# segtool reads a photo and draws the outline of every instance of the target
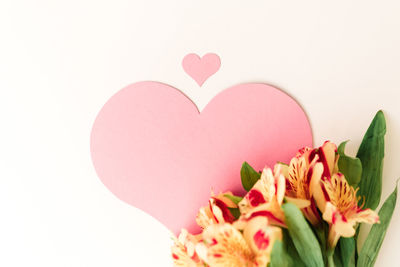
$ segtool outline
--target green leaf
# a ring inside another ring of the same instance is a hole
[[[357,156],[361,161],[363,170],[362,171],[362,177],[359,185],[360,189],[358,192],[360,196],[365,196],[365,208],[376,209],[380,202],[382,187],[382,176],[384,152],[384,136],[386,132],[386,125],[384,115],[382,111],[378,111],[370,125],[363,139],[358,151]],[[363,198],[359,201],[362,202]]]
[[[397,183],[396,188],[392,193],[386,200],[382,206],[378,214],[380,218],[380,223],[372,226],[370,233],[369,233],[360,253],[357,264],[358,267],[370,267],[374,266],[375,261],[383,241],[386,234],[387,229],[391,220],[394,209],[396,204],[397,196]]]
[[[335,253],[333,256],[334,263],[335,267],[343,267],[343,265],[340,257],[340,253],[336,253],[336,250]]]
[[[344,152],[346,144],[349,141],[345,141],[340,144],[337,151],[338,151],[339,156],[338,165],[339,171],[344,174],[345,177],[349,184],[355,188],[359,183],[361,179],[362,171],[362,164],[360,159],[358,158],[354,158],[346,155]]]
[[[224,194],[225,197],[229,199],[237,205],[243,198],[243,197],[236,196],[228,194]]]
[[[340,238],[338,247],[340,252],[341,260],[343,267],[355,267],[355,258],[356,246],[356,242],[354,237],[346,238],[341,237],[343,238]]]
[[[271,254],[271,258],[270,267],[290,267],[294,265],[292,259],[285,249],[283,244],[282,241],[278,240],[274,242],[273,248]]]
[[[294,267],[306,267],[306,266],[301,259],[296,249],[292,239],[291,238],[287,229],[282,229],[283,237],[283,242],[287,252],[291,257],[293,259]]]
[[[228,207],[229,210],[233,216],[234,216],[235,220],[239,219],[239,218],[241,214],[239,208],[230,208]]]
[[[261,174],[256,171],[246,162],[244,162],[240,171],[242,184],[245,190],[248,191],[250,190],[259,179],[261,175]]]
[[[271,261],[268,267],[278,267],[282,266],[297,267],[307,267],[300,258],[291,238],[287,230],[282,228],[283,237],[281,241],[275,241],[273,249],[271,253]],[[276,246],[277,242],[280,243]]]
[[[302,213],[295,205],[290,203],[285,203],[282,207],[285,214],[285,218],[289,233],[292,238],[295,247],[302,260],[306,266],[311,267],[323,267],[324,263],[320,247],[318,241]]]

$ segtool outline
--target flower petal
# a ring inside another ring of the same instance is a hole
[[[217,222],[220,223],[226,222],[231,223],[235,220],[235,218],[232,214],[228,208],[228,206],[221,200],[217,198],[211,198],[210,201],[210,206],[213,214],[216,219]]]
[[[379,223],[379,216],[373,210],[369,209],[364,209],[366,210],[361,210],[357,211],[357,212],[354,219],[358,222],[361,223],[365,223],[372,224]]]
[[[322,162],[324,167],[324,178],[330,178],[332,173],[334,172],[335,167],[337,163],[337,158],[336,154],[337,148],[335,144],[329,141],[326,141],[318,150],[319,162]]]
[[[196,223],[204,229],[210,225],[214,224],[227,222],[231,223],[236,219],[228,208],[237,208],[238,206],[231,200],[224,195],[232,195],[231,191],[226,193],[222,193],[216,196],[212,196],[209,200],[208,206],[201,207],[196,217]]]
[[[278,167],[278,169],[275,175],[276,177],[275,183],[276,185],[276,198],[279,204],[281,205],[283,201],[285,195],[286,187],[286,180],[280,169]]]
[[[327,202],[323,216],[324,220],[330,223],[330,227],[328,239],[329,245],[331,248],[335,247],[340,237],[340,236],[347,237],[352,237],[355,233],[355,228],[354,230],[355,220],[347,220],[339,211],[336,206],[331,204],[333,203]]]
[[[283,177],[288,177],[289,165],[285,164],[281,162],[279,162],[275,164],[274,169],[274,173],[277,173],[280,168],[280,172],[285,176]]]
[[[257,266],[266,266],[270,260],[270,254],[272,250],[275,240],[282,240],[282,232],[279,227],[269,226],[266,218],[261,217],[257,217],[248,222],[242,234],[252,250],[256,255],[256,260]]]
[[[287,202],[295,204],[299,209],[300,209],[310,206],[311,202],[310,200],[297,198],[290,197],[286,196],[285,198]]]
[[[255,259],[255,255],[252,251],[241,233],[230,224],[221,224],[217,225],[210,225],[203,233],[204,244],[208,247],[206,263],[211,266],[251,266]]]
[[[195,251],[195,247],[200,239],[200,236],[195,236],[190,234],[183,228],[178,238],[175,237],[173,246],[171,248],[172,257],[174,266],[192,266],[190,267],[204,266],[203,262],[199,258]]]
[[[196,217],[196,222],[200,227],[204,229],[204,228],[208,227],[208,226],[216,223],[216,221],[209,206],[201,207]]]
[[[317,187],[321,180],[322,175],[324,170],[323,169],[323,164],[321,163],[315,163],[315,165],[311,166],[308,173],[311,177],[310,176],[310,181],[309,186],[310,196],[312,196],[314,195],[314,191]]]
[[[276,177],[270,168],[265,168],[262,173],[260,179],[255,183],[253,187],[246,195],[241,202],[238,203],[241,214],[245,214],[249,212],[254,208],[266,203],[268,203],[275,199],[282,202],[283,200],[285,188],[285,180],[284,176],[279,173]]]
[[[284,214],[280,206],[277,202],[278,201],[272,201],[274,202],[264,204],[257,207],[251,210],[251,212],[242,215],[239,219],[240,220],[235,221],[234,224],[237,229],[243,230],[246,224],[251,220],[257,217],[263,217],[267,219],[269,224],[278,226],[282,227],[286,227]]]

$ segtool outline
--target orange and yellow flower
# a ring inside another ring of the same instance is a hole
[[[259,217],[252,220],[247,224],[242,233],[230,224],[210,225],[203,233],[204,243],[198,245],[196,250],[203,261],[210,266],[220,267],[225,266],[245,266],[249,267],[262,266],[266,266],[270,260],[270,255],[274,242],[282,238],[282,233],[280,227],[269,226],[266,218]]]
[[[338,160],[339,156],[337,154],[337,148],[335,144],[327,140],[320,148],[313,150],[314,154],[318,156],[317,162],[322,163],[323,167],[323,172],[320,178],[320,181],[315,181],[315,187],[313,187],[313,197],[319,210],[324,210],[327,202],[327,195],[324,187],[323,182],[330,181],[332,176],[338,172]]]
[[[182,230],[178,238],[174,238],[174,243],[171,249],[173,262],[174,266],[196,267],[200,266],[204,267],[204,263],[198,256],[195,250],[196,245],[201,241],[201,235],[193,235],[189,234],[187,230],[183,229]]]
[[[239,208],[242,216],[240,220],[248,220],[254,217],[261,216],[265,216],[269,217],[271,223],[274,223],[273,217],[278,219],[276,224],[280,225],[284,225],[284,215],[281,207],[285,193],[285,179],[279,166],[273,171],[269,168],[264,169],[259,180],[255,183],[253,187],[239,203]]]
[[[216,224],[223,223],[228,222],[226,223],[231,223],[236,219],[228,208],[237,208],[238,206],[231,200],[224,195],[231,195],[233,196],[231,192],[226,192],[210,198],[207,206],[200,208],[198,213],[196,219],[197,224],[203,229],[211,225]]]
[[[337,165],[338,157],[336,153],[336,145],[331,142],[327,141],[321,147],[314,149],[306,147],[300,150],[295,157],[291,160],[289,165],[287,165],[280,163],[276,165],[280,165],[286,179],[286,200],[294,204],[301,209],[305,217],[314,225],[318,225],[321,221],[321,220],[317,207],[320,208],[324,207],[326,203],[321,182],[325,180],[329,180],[333,173],[338,171]]]
[[[286,178],[286,200],[294,204],[300,208],[305,216],[313,225],[317,225],[321,220],[314,201],[313,198],[314,189],[321,179],[321,176],[323,172],[323,163],[319,162],[318,163],[319,157],[314,151],[309,148],[304,148],[291,160],[289,165],[279,164],[281,167]]]
[[[330,247],[335,247],[337,242],[340,237],[352,237],[355,233],[355,225],[358,223],[365,223],[372,224],[380,222],[377,214],[370,209],[364,209],[358,206],[359,197],[356,196],[357,190],[350,186],[342,173],[336,173],[328,180],[322,181],[326,194],[326,203],[324,207],[321,211],[323,214],[323,219],[329,223],[330,227],[328,239]]]

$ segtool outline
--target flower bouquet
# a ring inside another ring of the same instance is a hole
[[[353,266],[365,267],[373,266],[382,243],[396,204],[397,187],[384,203],[377,214],[374,210],[378,207],[381,196],[384,149],[384,138],[386,127],[383,111],[378,111],[363,139],[356,156],[352,157],[345,154],[346,141],[337,146],[328,140],[319,148],[302,148],[291,160],[289,164],[279,162],[272,168],[265,167],[261,172],[255,171],[247,162],[243,163],[241,174],[242,185],[247,192],[245,196],[237,196],[229,192],[212,195],[207,205],[200,209],[195,221],[202,229],[202,233],[194,235],[183,229],[178,238],[174,238],[172,249],[172,258],[175,266],[267,266],[272,267],[295,266],[317,267],[330,266],[344,267]],[[373,225],[363,245],[358,247],[359,230],[362,223]]]

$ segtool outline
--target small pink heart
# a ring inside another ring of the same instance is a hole
[[[185,56],[182,62],[183,68],[187,74],[195,80],[198,84],[200,86],[212,75],[216,73],[219,69],[221,64],[219,56],[215,54],[211,53],[206,54],[201,58],[196,54],[192,53]]]
[[[133,84],[118,92],[108,100],[97,116],[92,129],[91,138],[91,155],[97,174],[108,189],[122,200],[152,215],[175,233],[184,227],[191,231],[196,231],[195,217],[201,205],[206,205],[212,189],[216,193],[229,190],[238,193],[243,193],[240,176],[240,169],[243,162],[248,161],[255,169],[260,170],[266,165],[273,166],[277,161],[288,162],[300,147],[312,145],[312,134],[308,120],[303,110],[290,96],[271,86],[264,84],[241,84],[228,89],[218,94],[200,113],[194,104],[183,94],[171,86],[156,82],[141,82]]]

